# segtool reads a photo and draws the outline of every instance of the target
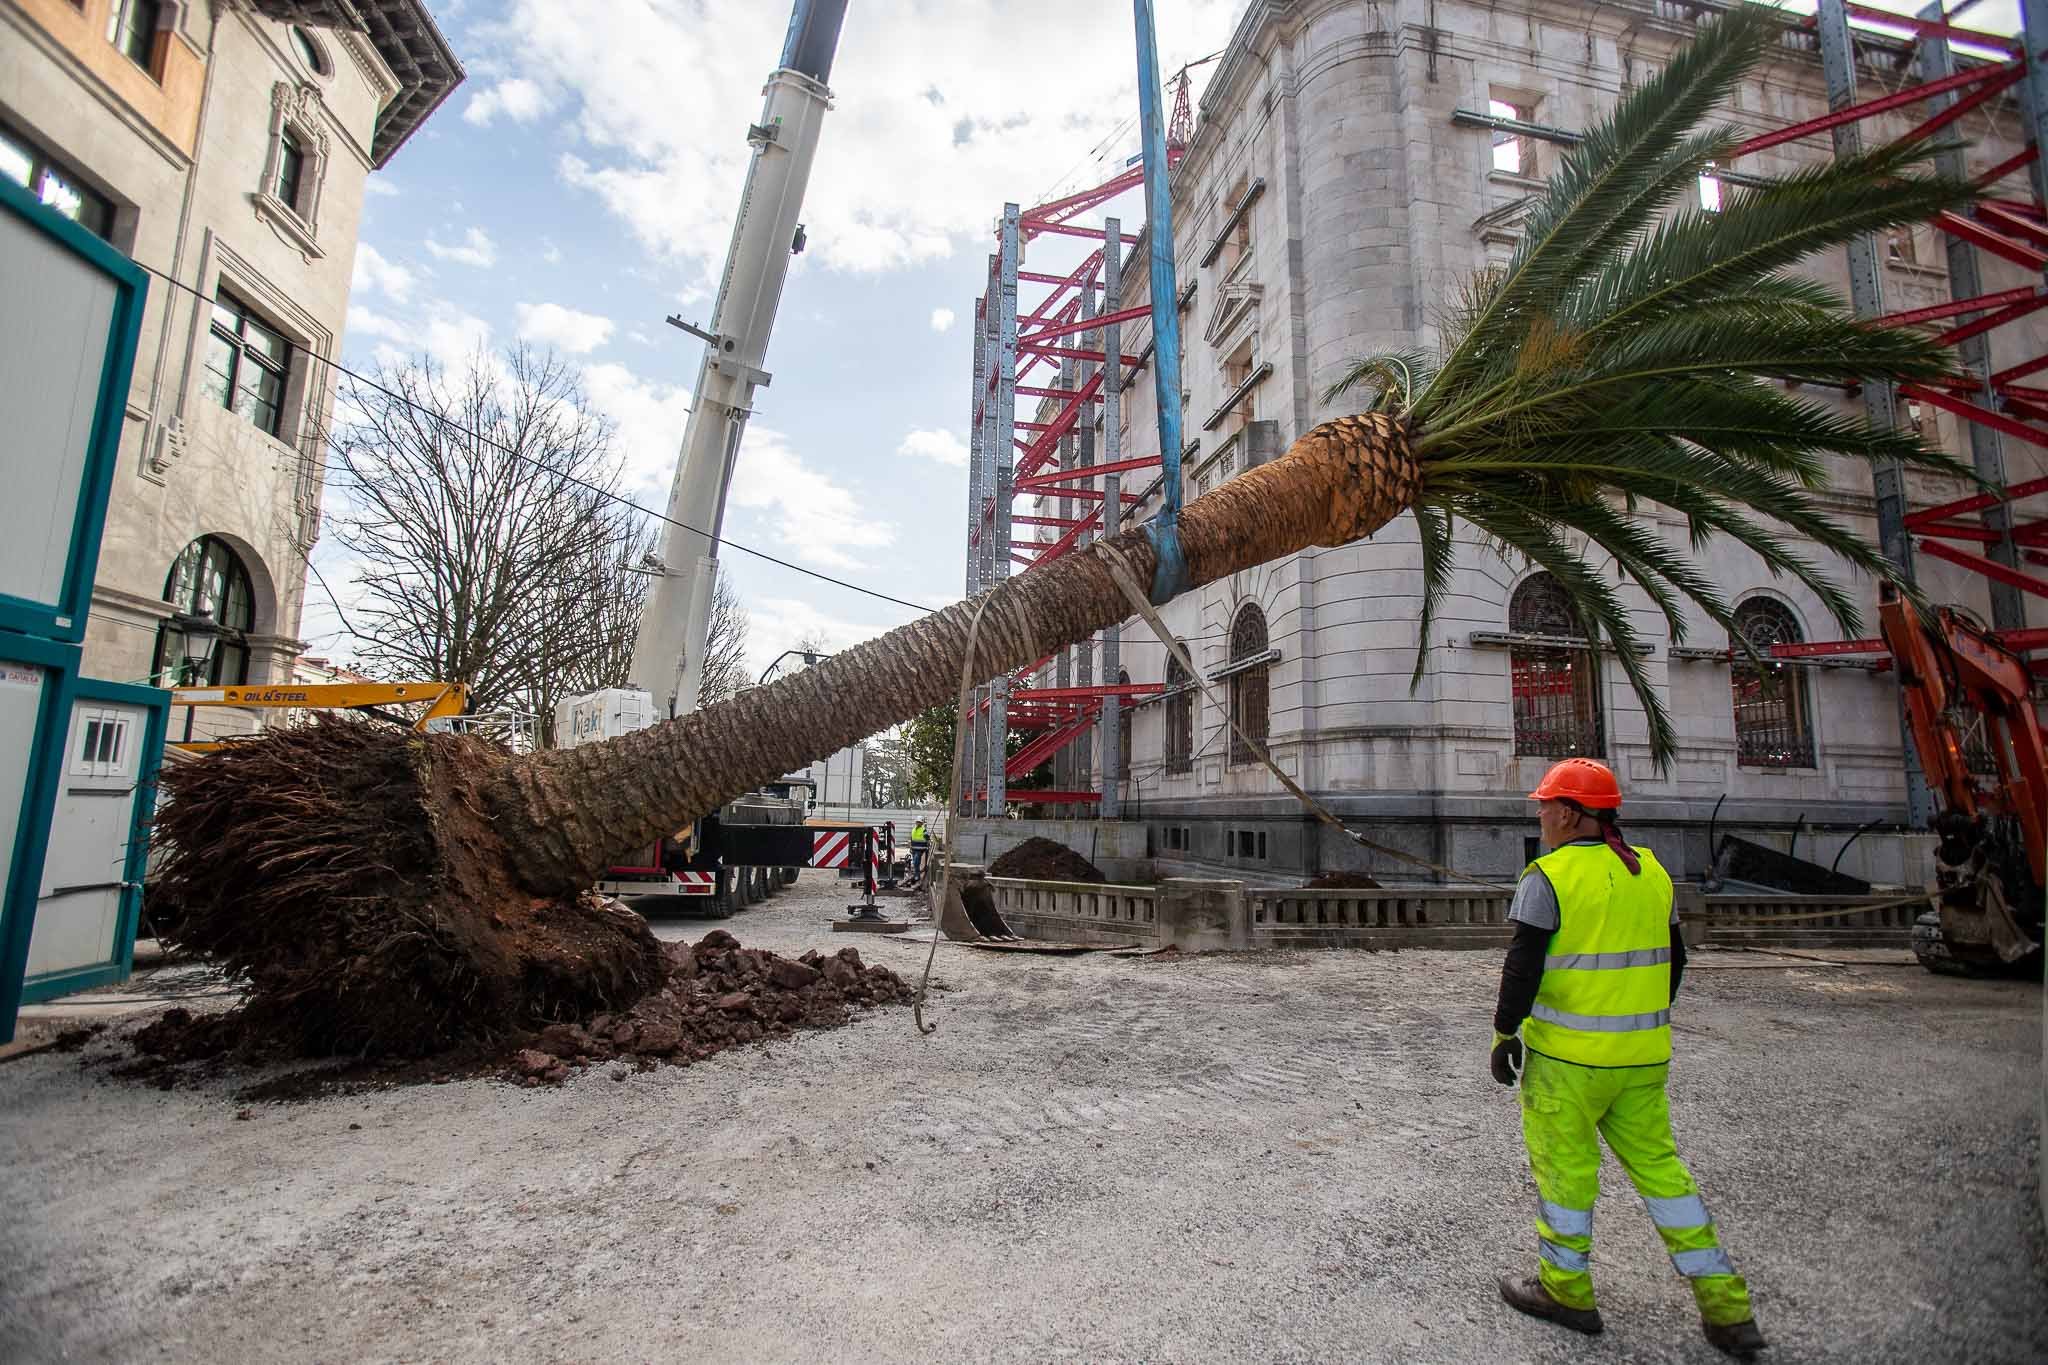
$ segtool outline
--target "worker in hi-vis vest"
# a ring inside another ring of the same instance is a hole
[[[910,846],[912,861],[912,880],[921,879],[923,872],[923,867],[929,846],[928,828],[925,820],[921,816],[913,825],[910,837]]]
[[[1766,1346],[1754,1319],[1748,1289],[1722,1248],[1695,1181],[1675,1149],[1666,1090],[1671,1052],[1669,1020],[1685,962],[1670,877],[1648,850],[1629,846],[1618,828],[1621,788],[1606,764],[1573,757],[1554,764],[1530,798],[1538,802],[1544,853],[1523,873],[1510,910],[1515,935],[1504,967],[1495,1020],[1491,1072],[1505,1086],[1520,1080],[1524,1136],[1539,1197],[1537,1276],[1501,1276],[1500,1294],[1511,1307],[1589,1335],[1604,1330],[1589,1270],[1603,1137],[1643,1199],[1676,1269],[1690,1281],[1709,1343],[1745,1360]]]

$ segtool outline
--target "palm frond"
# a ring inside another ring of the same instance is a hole
[[[1982,484],[1965,466],[1910,432],[1883,430],[1783,386],[1942,382],[1954,376],[1954,355],[1925,332],[1856,320],[1833,289],[1788,272],[1818,252],[1970,202],[1977,190],[1920,171],[1929,148],[1892,146],[1819,164],[1762,185],[1727,189],[1717,212],[1699,207],[1689,191],[1706,163],[1731,161],[1737,135],[1705,121],[1770,46],[1783,19],[1759,7],[1742,7],[1703,27],[1697,40],[1587,133],[1526,215],[1524,240],[1506,271],[1479,277],[1459,299],[1442,359],[1406,353],[1370,357],[1348,368],[1326,396],[1367,389],[1375,410],[1399,412],[1422,477],[1415,507],[1424,558],[1423,651],[1454,572],[1452,527],[1467,523],[1485,542],[1552,572],[1575,601],[1593,641],[1611,640],[1648,719],[1653,756],[1668,764],[1675,733],[1642,659],[1629,599],[1654,606],[1675,642],[1701,617],[1728,633],[1731,648],[1751,654],[1723,591],[1697,562],[1716,539],[1742,545],[1769,573],[1803,583],[1846,634],[1861,631],[1861,609],[1829,571],[1836,567],[1898,581],[1896,567],[1822,508],[1846,461],[1921,469]],[[1671,536],[1640,513],[1666,507],[1684,521],[1685,538]]]
[[[1604,254],[1637,237],[1681,181],[1673,154],[1714,105],[1727,98],[1776,33],[1779,22],[1762,8],[1742,7],[1701,30],[1695,41],[1675,54],[1663,70],[1586,131],[1581,141],[1570,151],[1525,220],[1523,241],[1507,270],[1470,312],[1469,325],[1431,384],[1431,393],[1461,389],[1501,347],[1515,347],[1527,314],[1547,311],[1558,291],[1601,262]],[[1711,158],[1712,150],[1696,142],[1693,153]]]

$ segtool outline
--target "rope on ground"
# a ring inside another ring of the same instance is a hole
[[[1281,770],[1262,745],[1243,730],[1227,705],[1221,703],[1205,675],[1195,666],[1187,651],[1173,636],[1121,557],[1110,553],[1104,557],[1113,579],[1133,607],[1212,705],[1217,706],[1240,741],[1316,819],[1358,845],[1386,857],[1427,870],[1450,879],[1499,890],[1513,890],[1512,886],[1456,871],[1398,849],[1380,844],[1345,826],[1343,822]]]
[[[983,617],[992,598],[985,595],[977,606],[967,634],[957,702],[956,733],[953,757],[953,781],[950,789],[944,865],[937,880],[938,900],[933,906],[931,945],[913,1005],[914,1026],[921,1035],[928,1035],[936,1030],[936,1024],[926,1025],[923,1014],[938,941],[943,935],[944,899],[951,886],[950,876],[958,840],[958,827],[962,788],[965,780],[965,747],[971,727],[976,650]],[[933,883],[928,875],[925,882],[928,896]]]

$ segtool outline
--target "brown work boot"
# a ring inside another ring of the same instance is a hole
[[[1702,1321],[1703,1333],[1708,1342],[1724,1353],[1738,1359],[1749,1360],[1768,1346],[1753,1318],[1731,1324],[1716,1324]]]
[[[1543,1285],[1539,1277],[1533,1276],[1518,1279],[1504,1274],[1498,1281],[1499,1291],[1504,1302],[1523,1313],[1555,1322],[1572,1330],[1589,1335],[1603,1333],[1604,1323],[1597,1309],[1579,1309],[1570,1307],[1556,1300]]]

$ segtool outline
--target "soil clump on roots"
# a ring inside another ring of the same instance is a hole
[[[1041,837],[1032,837],[995,859],[988,867],[988,875],[996,877],[1039,880],[1104,883],[1107,877],[1089,861],[1060,843]]]
[[[157,840],[168,853],[157,889],[179,911],[173,943],[211,958],[249,988],[244,1005],[226,1016],[173,1010],[135,1036],[141,1073],[162,1084],[187,1063],[315,1057],[348,1058],[347,1074],[323,1067],[331,1079],[442,1080],[454,1073],[501,1072],[534,1084],[562,1079],[573,1062],[625,1058],[686,1062],[775,1033],[845,1023],[853,1006],[909,999],[910,988],[886,968],[865,966],[850,948],[831,958],[780,959],[715,932],[694,948],[661,944],[638,914],[590,892],[567,900],[537,897],[516,882],[479,794],[504,755],[476,738],[393,731],[351,720],[323,718],[166,769]]]

